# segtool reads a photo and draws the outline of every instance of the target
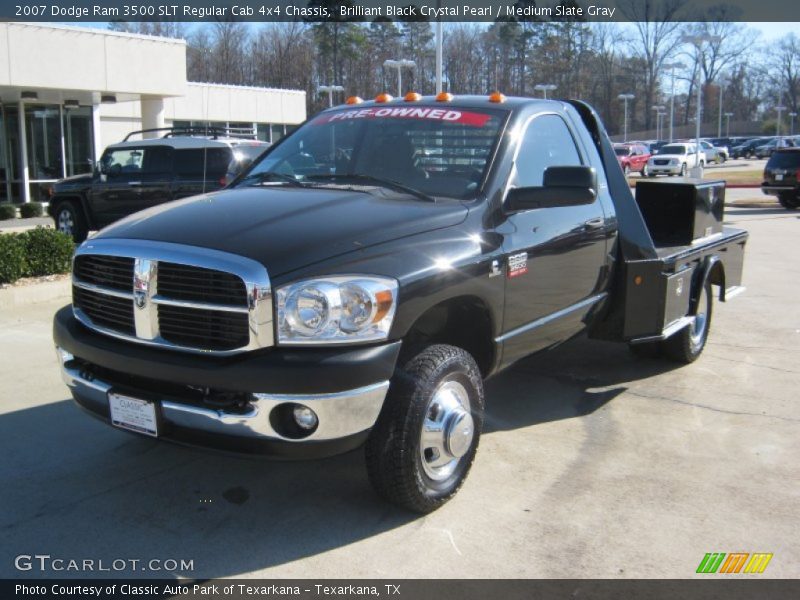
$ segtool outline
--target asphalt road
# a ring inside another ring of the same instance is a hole
[[[71,402],[57,372],[50,336],[50,317],[63,302],[33,304],[0,314],[0,453],[0,577],[43,576],[37,571],[14,571],[14,556],[39,553],[66,559],[159,559],[193,560],[193,568],[176,574],[198,578],[232,576],[259,577],[691,577],[706,552],[770,552],[775,555],[762,577],[800,577],[800,409],[798,405],[800,317],[794,307],[800,294],[800,215],[769,207],[729,208],[727,221],[751,230],[744,278],[749,292],[726,305],[716,304],[709,344],[700,361],[685,367],[630,356],[626,347],[578,339],[546,355],[531,358],[487,383],[487,426],[473,471],[456,499],[424,519],[378,502],[368,485],[360,452],[318,462],[282,463],[245,459],[168,445],[116,431],[82,414]],[[49,571],[46,576],[73,576],[81,574]],[[136,571],[137,577],[166,575]]]

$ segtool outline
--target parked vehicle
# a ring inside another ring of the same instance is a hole
[[[476,454],[484,420],[484,380],[532,353],[551,348],[579,334],[631,344],[634,350],[689,363],[699,357],[707,342],[715,291],[723,301],[740,291],[746,231],[723,228],[724,182],[639,182],[635,200],[597,114],[584,103],[492,96],[488,97],[426,98],[358,103],[323,111],[275,145],[224,190],[152,208],[115,223],[78,247],[73,268],[73,304],[56,313],[53,330],[64,378],[76,402],[90,414],[116,427],[162,439],[280,457],[315,457],[349,451],[364,443],[369,480],[382,497],[422,514],[435,509],[452,497],[465,479]],[[444,149],[429,168],[422,150],[436,145]]]
[[[755,152],[756,157],[761,159],[770,157],[775,150],[777,149],[794,147],[794,142],[789,138],[772,138],[766,143],[756,147]]]
[[[648,175],[648,167],[647,162],[651,155],[648,148],[642,144],[634,143],[630,144],[615,144],[614,149],[617,159],[626,176],[632,171],[639,171],[643,177]]]
[[[722,164],[728,159],[728,148],[724,146],[717,146],[706,140],[700,140],[701,148],[706,157],[706,162],[709,163]]]
[[[695,144],[686,142],[676,143],[666,145],[660,149],[658,154],[650,158],[648,162],[648,172],[651,177],[661,174],[671,175],[678,175],[685,178],[689,168],[693,167],[699,162],[699,166],[704,166],[706,161],[704,152],[698,152]]]
[[[166,128],[132,132],[123,142],[107,147],[92,173],[69,177],[56,182],[51,189],[48,211],[57,229],[72,236],[77,243],[85,240],[89,231],[100,228],[140,210],[174,200],[219,189],[270,145],[250,138],[231,137],[225,129],[197,128]],[[129,138],[146,133],[164,133],[162,138],[133,140]]]
[[[790,210],[800,209],[800,148],[786,148],[774,151],[767,163],[764,170],[762,188],[764,194],[776,196],[783,207]]]
[[[757,147],[769,142],[771,138],[762,137],[760,138],[755,138],[731,148],[731,155],[734,159],[743,158],[751,158],[755,156],[755,151]]]

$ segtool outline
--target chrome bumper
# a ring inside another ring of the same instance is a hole
[[[248,411],[244,413],[233,413],[176,402],[165,398],[158,401],[162,421],[182,428],[199,432],[259,440],[287,442],[301,445],[308,442],[320,442],[340,439],[367,431],[374,425],[382,407],[389,385],[389,380],[367,386],[335,393],[295,395],[278,395],[266,393],[253,393],[253,400]],[[80,405],[100,416],[107,415],[109,410],[108,393],[112,388],[111,383],[83,375],[73,362],[73,356],[57,347],[62,378]],[[301,439],[293,439],[282,436],[271,426],[270,415],[273,409],[285,403],[301,404],[313,409],[319,420],[318,427],[313,433]]]

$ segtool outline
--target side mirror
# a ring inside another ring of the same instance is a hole
[[[597,196],[597,173],[594,168],[582,166],[565,166],[563,167],[550,167],[544,170],[543,187],[526,187],[511,189],[506,197],[505,206],[506,210],[511,212],[535,209],[584,205],[592,204]]]

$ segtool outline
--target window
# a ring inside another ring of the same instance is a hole
[[[205,171],[206,179],[219,179],[225,175],[233,153],[227,148],[215,148],[202,148],[179,150],[175,151],[175,172],[178,177],[203,179],[204,170],[204,157],[206,166]]]
[[[104,155],[101,162],[101,167],[103,172],[113,176],[124,174],[142,173],[144,157],[144,149],[138,148],[127,148],[125,149],[111,150]]]
[[[537,187],[542,185],[544,172],[546,168],[553,166],[578,166],[582,164],[580,157],[571,134],[562,118],[556,115],[544,115],[534,119],[527,128],[519,150],[516,162],[516,168],[517,172],[515,186],[520,187]]]

